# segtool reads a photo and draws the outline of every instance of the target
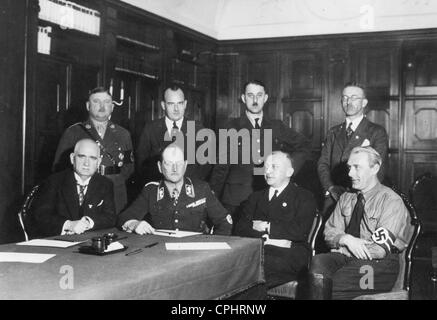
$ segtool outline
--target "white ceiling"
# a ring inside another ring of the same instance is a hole
[[[364,32],[430,28],[437,28],[437,0],[121,0],[123,1],[173,21],[219,40],[246,39],[274,37]]]

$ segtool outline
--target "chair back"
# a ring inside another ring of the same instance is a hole
[[[399,261],[400,265],[399,274],[396,282],[392,290],[392,291],[396,291],[403,290],[407,291],[410,297],[411,281],[411,272],[413,259],[412,259],[414,251],[418,237],[421,231],[422,225],[420,221],[417,216],[415,208],[406,195],[393,186],[392,188],[402,199],[410,215],[411,230],[410,231],[411,236],[409,240],[407,248],[399,255]]]
[[[22,228],[25,238],[26,241],[30,240],[29,239],[29,233],[26,231],[27,227],[26,229],[27,222],[26,224],[28,210],[30,207],[37,192],[39,188],[39,185],[35,185],[32,189],[28,194],[25,200],[18,213],[18,216],[19,222]]]
[[[315,245],[316,239],[322,225],[323,219],[321,215],[317,209],[310,232],[308,236],[308,243],[311,249],[311,256],[312,258],[315,254]]]
[[[430,173],[425,173],[417,178],[410,187],[409,192],[410,199],[416,210],[416,212],[422,223],[425,228],[424,232],[430,231],[434,230],[437,225],[437,178]],[[425,229],[429,228],[429,230]]]

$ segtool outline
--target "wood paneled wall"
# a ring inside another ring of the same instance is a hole
[[[258,79],[266,82],[270,95],[270,100],[266,110],[268,114],[282,120],[311,139],[315,158],[318,156],[327,131],[332,126],[344,121],[344,115],[340,105],[340,96],[344,83],[354,80],[366,85],[369,103],[366,116],[372,121],[384,126],[388,132],[390,152],[389,157],[388,175],[391,182],[407,192],[416,177],[425,172],[430,172],[437,175],[437,133],[436,129],[437,113],[437,73],[436,30],[420,30],[415,31],[344,35],[234,41],[221,42],[219,48],[221,55],[218,60],[217,105],[217,126],[222,125],[228,115],[239,116],[243,107],[239,99],[242,84],[249,79]]]

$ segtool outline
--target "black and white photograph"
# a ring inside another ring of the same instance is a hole
[[[437,0],[0,0],[0,223],[0,300],[154,300],[145,305],[165,318],[265,318],[284,312],[298,300],[437,300]]]

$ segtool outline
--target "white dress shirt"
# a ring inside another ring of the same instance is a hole
[[[263,118],[263,112],[262,112],[259,114],[253,114],[249,112],[246,109],[246,115],[251,123],[254,129],[256,124],[255,119],[258,118],[259,118],[258,123],[261,128],[261,126]]]
[[[174,121],[169,119],[166,115],[165,118],[165,122],[167,130],[169,134],[170,137],[172,134],[173,127],[173,123]],[[176,121],[176,124],[178,127],[179,132],[181,129],[184,118],[183,116],[182,118]]]

